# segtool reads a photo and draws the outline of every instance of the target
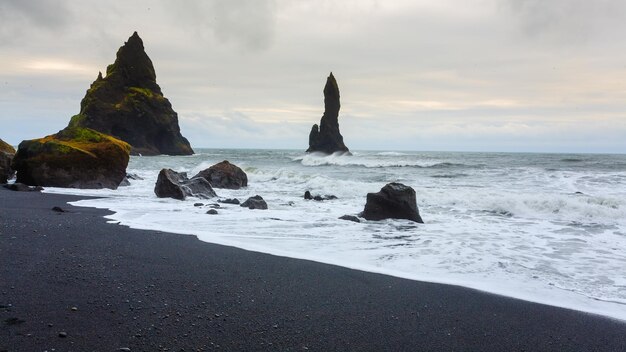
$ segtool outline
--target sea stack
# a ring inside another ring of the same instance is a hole
[[[319,152],[327,154],[332,154],[336,152],[349,152],[349,149],[344,144],[342,135],[340,134],[338,120],[338,115],[340,108],[340,96],[338,86],[334,76],[331,71],[324,88],[324,98],[325,110],[319,126],[316,124],[313,125],[309,136],[309,147],[306,152]]]
[[[187,139],[181,135],[178,120],[178,116],[156,82],[156,75],[152,62],[145,52],[142,40],[135,31],[125,44],[118,50],[115,62],[107,67],[105,78],[100,72],[97,78],[91,85],[81,103],[80,113],[72,117],[69,127],[85,127],[113,136],[131,144],[131,154],[152,155],[166,154],[171,155],[190,155],[194,153]]]

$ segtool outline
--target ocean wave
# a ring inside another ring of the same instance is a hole
[[[304,166],[339,166],[354,167],[377,168],[403,168],[407,167],[418,168],[471,168],[482,167],[482,165],[468,165],[460,163],[445,162],[433,160],[429,161],[412,159],[407,157],[391,158],[378,158],[374,157],[339,154],[326,155],[313,153],[293,158],[292,161],[301,163]]]
[[[376,155],[381,156],[403,156],[408,155],[408,154],[400,152],[389,151],[387,152],[382,152],[376,153]]]
[[[522,194],[504,191],[489,193],[464,191],[459,193],[447,195],[443,194],[436,194],[424,195],[424,201],[430,204],[445,205],[446,208],[469,213],[501,215],[518,220],[527,221],[559,221],[589,223],[600,222],[606,224],[615,224],[626,225],[626,202],[616,197],[604,196],[590,196],[578,194]],[[422,194],[427,190],[421,190]]]

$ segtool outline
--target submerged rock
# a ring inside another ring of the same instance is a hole
[[[15,172],[11,167],[11,164],[16,151],[12,146],[0,139],[0,184],[7,183],[8,180],[12,178]]]
[[[67,127],[56,134],[38,139],[22,141],[13,160],[13,167],[17,172],[17,182],[29,185],[74,188],[86,188],[90,189],[105,188],[116,189],[124,179],[129,158],[130,147],[127,143],[91,129],[78,127]]]
[[[265,201],[261,196],[257,195],[254,196],[249,198],[244,202],[239,206],[250,208],[248,209],[268,209],[267,203]]]
[[[344,215],[338,218],[342,220],[350,221],[358,223],[360,223],[360,219],[358,217],[351,215]]]
[[[239,205],[240,203],[240,201],[236,198],[232,198],[234,199],[219,199],[218,202],[226,204],[230,204]]]
[[[320,125],[314,124],[309,135],[309,147],[306,152],[319,152],[328,154],[332,154],[336,152],[349,152],[349,149],[344,144],[342,135],[340,134],[338,120],[338,115],[340,108],[340,98],[338,86],[334,76],[331,71],[324,88],[324,96],[325,110],[321,120]]]
[[[381,220],[390,218],[411,220],[419,223],[423,223],[419,213],[416,201],[416,194],[413,188],[400,183],[389,183],[382,188],[378,193],[368,193],[365,207],[360,216],[368,220]]]
[[[216,194],[207,180],[203,178],[198,178],[188,179],[186,173],[178,173],[170,169],[162,169],[159,174],[154,190],[155,194],[160,198],[172,198],[182,200],[189,196],[206,199],[216,197]]]
[[[317,194],[319,195],[311,196],[313,195],[309,192],[311,191],[306,191],[304,195],[304,199],[307,200],[323,201],[326,200],[333,200],[337,199],[337,197],[333,195],[324,195],[324,196]]]
[[[209,181],[214,188],[239,189],[243,187],[247,187],[247,183],[248,181],[246,173],[239,167],[225,160],[206,169],[200,172],[192,178],[202,177]]]
[[[162,154],[175,155],[192,155],[193,151],[187,139],[181,135],[177,115],[157,84],[155,71],[152,62],[145,52],[142,40],[136,31],[118,51],[115,62],[107,67],[105,78],[100,72],[97,78],[91,85],[81,103],[81,111],[71,119],[70,126],[87,127],[116,137],[131,144],[131,154],[154,155]]]

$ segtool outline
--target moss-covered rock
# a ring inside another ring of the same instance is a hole
[[[3,152],[11,154],[15,154],[16,150],[10,145],[1,139],[0,140],[0,152]]]
[[[21,142],[13,160],[13,167],[17,172],[17,181],[28,185],[75,188],[107,188],[116,189],[125,176],[131,147],[125,142],[88,128],[76,127],[69,127],[56,134],[33,140],[28,140]]]
[[[0,183],[6,183],[9,179],[13,177],[14,173],[11,167],[12,160],[16,151],[12,146],[0,139]]]
[[[123,46],[118,50],[115,62],[108,66],[105,77],[100,73],[87,91],[81,103],[81,112],[72,118],[68,127],[87,127],[115,137],[125,141],[132,146],[131,154],[154,155],[162,154],[175,155],[191,155],[193,151],[187,139],[181,135],[176,113],[156,82],[156,75],[152,62],[145,52],[142,40],[135,32]]]

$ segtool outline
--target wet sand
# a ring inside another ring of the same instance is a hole
[[[50,194],[13,192],[0,187],[0,351],[162,351],[306,351],[626,351],[626,323],[590,314],[513,299],[455,286],[419,282],[307,261],[280,257],[200,242],[195,237],[152,231],[135,230],[108,222],[102,217],[110,212],[91,208],[73,207],[66,203],[80,197]],[[52,211],[56,205],[67,212]]]

